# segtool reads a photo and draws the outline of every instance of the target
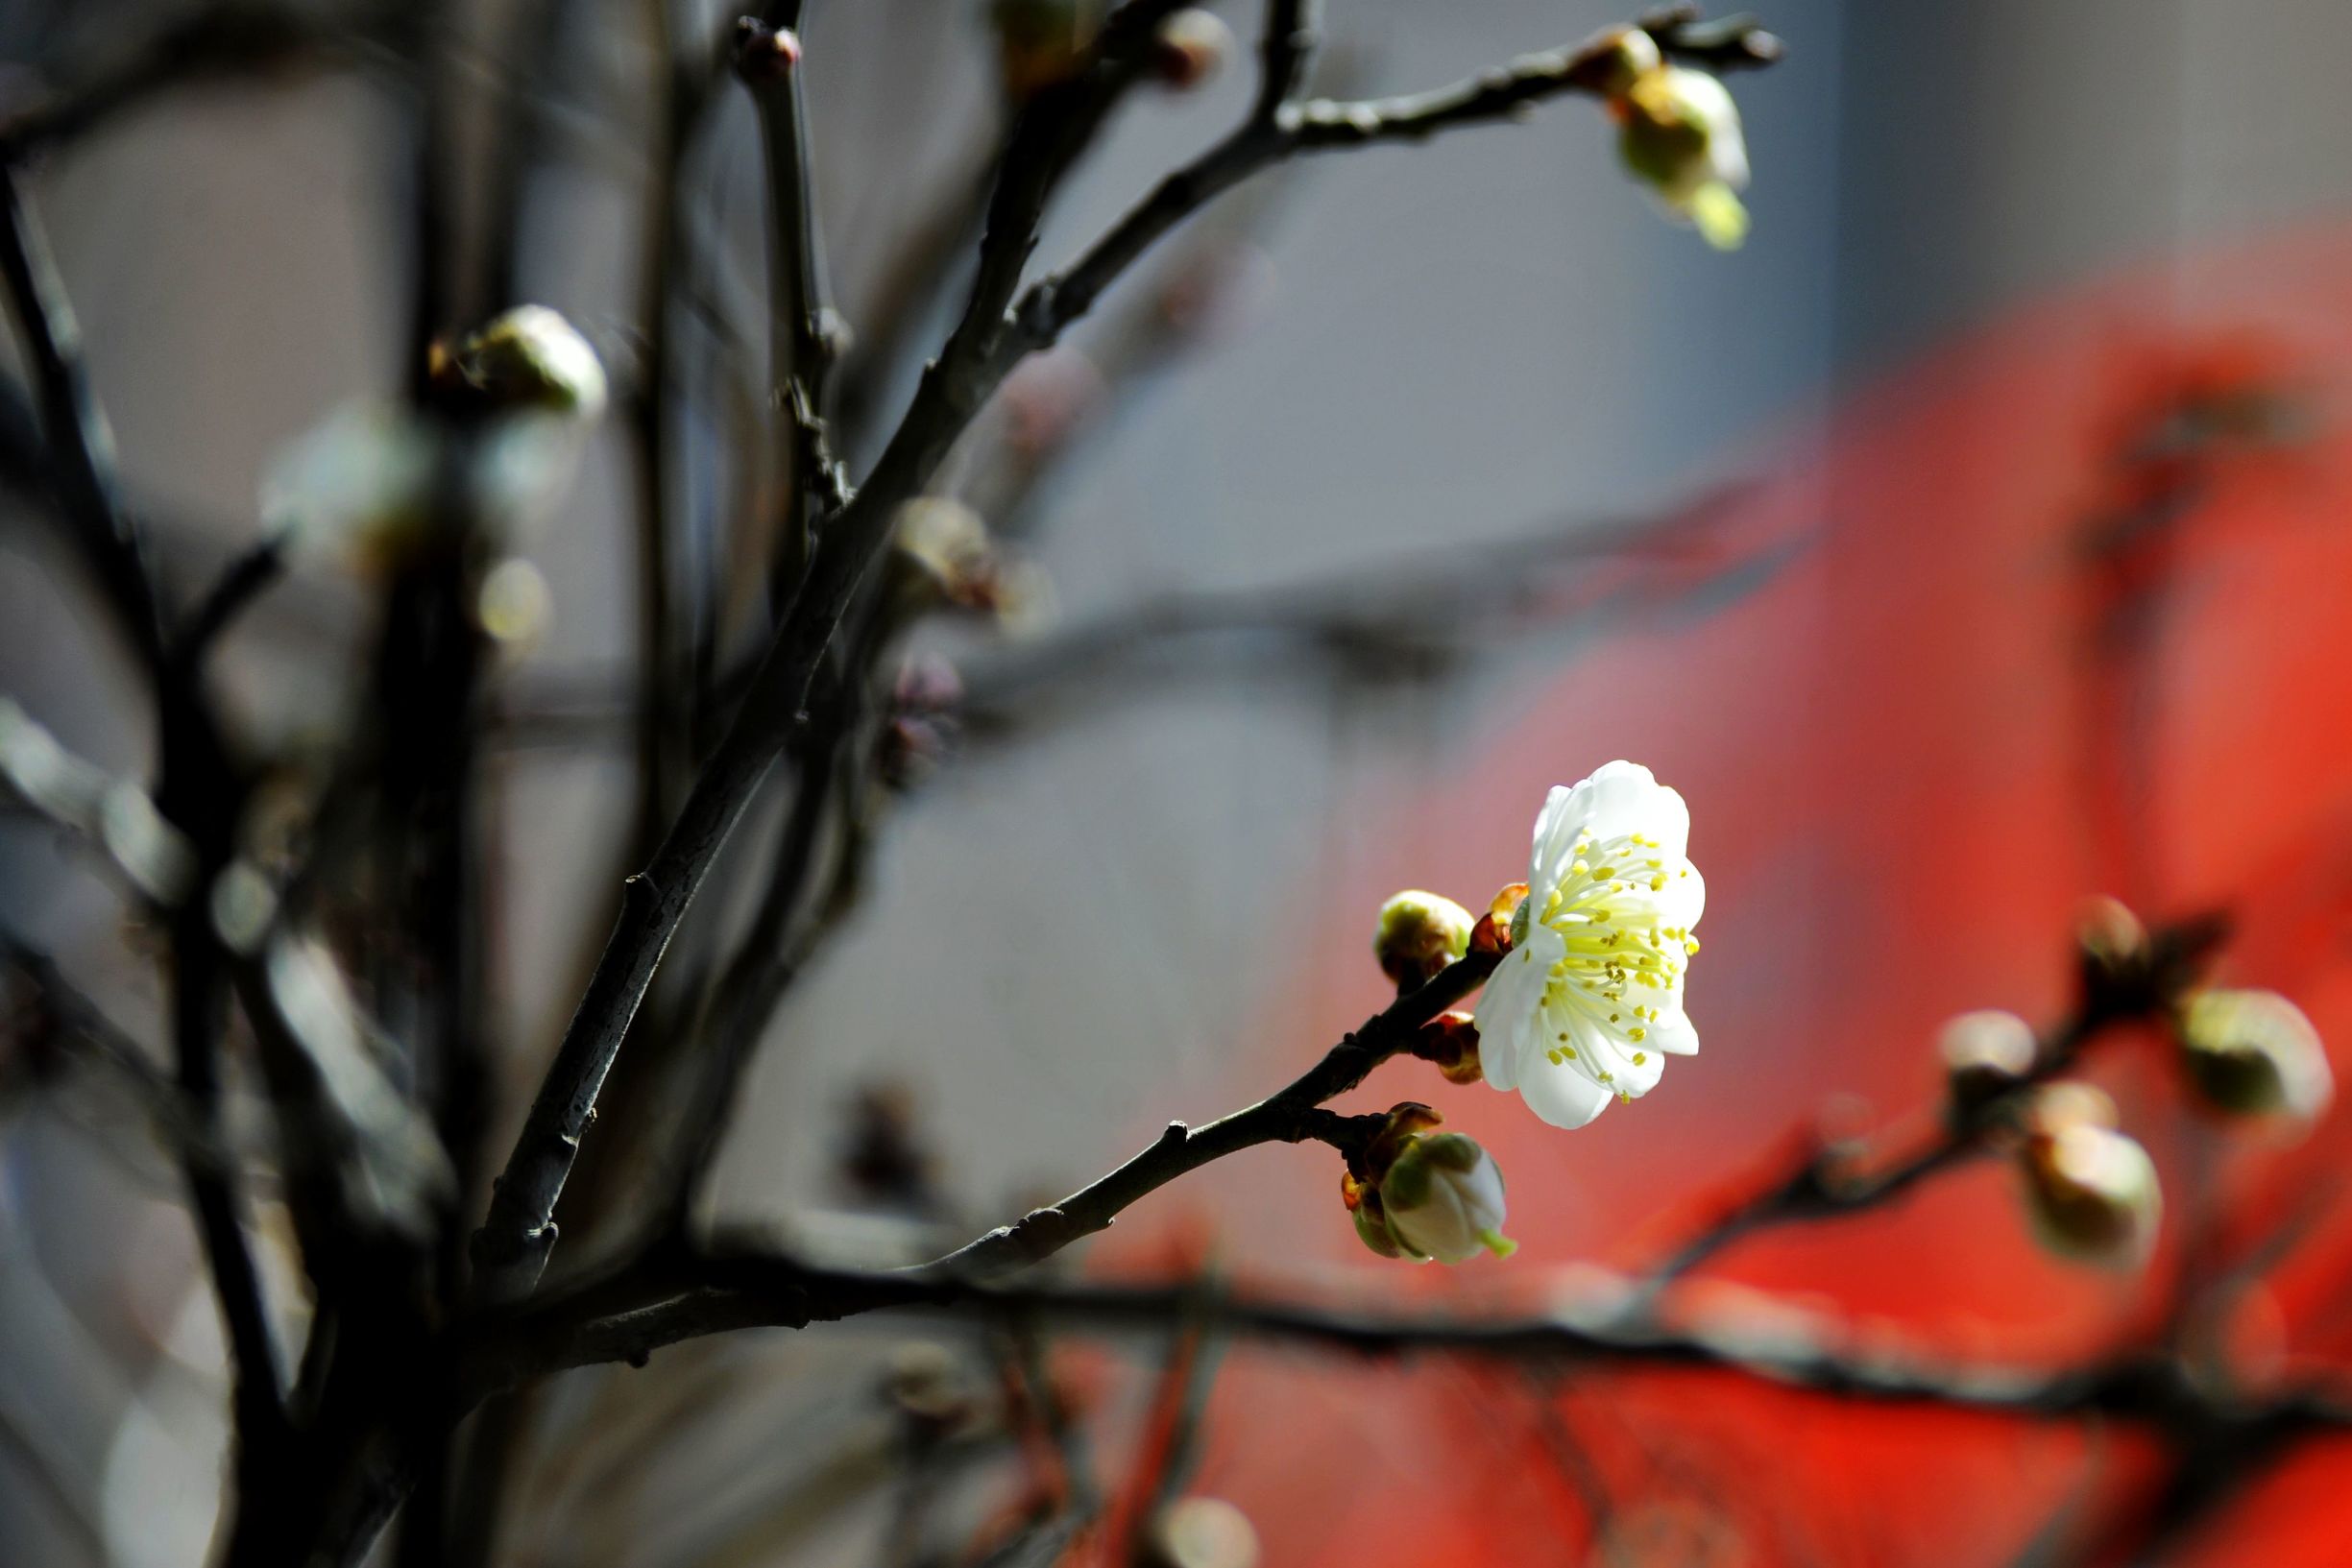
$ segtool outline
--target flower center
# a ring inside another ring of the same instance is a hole
[[[1562,938],[1565,954],[1552,966],[1544,999],[1547,1007],[1564,1001],[1618,1036],[1638,1046],[1663,1012],[1658,1001],[1674,1001],[1689,956],[1700,948],[1686,928],[1665,924],[1661,899],[1675,880],[1690,876],[1686,861],[1669,865],[1658,841],[1639,833],[1600,841],[1581,840],[1554,886],[1545,894],[1539,919]],[[1548,1052],[1556,1063],[1574,1058],[1564,1035]]]

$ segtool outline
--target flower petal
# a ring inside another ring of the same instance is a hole
[[[1698,1032],[1686,1014],[1678,1009],[1664,1013],[1650,1025],[1646,1044],[1665,1053],[1681,1055],[1695,1055],[1699,1049]]]
[[[1606,1108],[1613,1097],[1610,1091],[1572,1067],[1556,1067],[1539,1055],[1529,1064],[1530,1071],[1519,1091],[1528,1105],[1544,1122],[1572,1131],[1587,1125]]]
[[[1488,982],[1472,1014],[1480,1031],[1480,1054],[1484,1078],[1494,1088],[1509,1091],[1516,1085],[1518,1061],[1529,1046],[1552,966],[1563,956],[1565,947],[1558,934],[1538,923],[1530,928],[1525,941],[1504,959]]]

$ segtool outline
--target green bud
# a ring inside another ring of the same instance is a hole
[[[499,409],[534,409],[593,420],[602,412],[608,397],[606,374],[592,346],[560,313],[541,305],[521,305],[504,312],[460,343],[447,363],[455,375]]]
[[[1651,187],[1669,213],[1697,227],[1710,245],[1723,250],[1736,249],[1746,235],[1749,218],[1736,193],[1748,184],[1749,168],[1739,115],[1730,93],[1715,77],[1685,67],[1670,64],[1642,74],[1610,101],[1619,120],[1619,156],[1630,172]]]
[[[1382,969],[1401,990],[1420,984],[1467,953],[1474,922],[1465,907],[1438,894],[1410,889],[1394,895],[1380,908],[1372,950]]]
[[[2332,1071],[2321,1040],[2306,1016],[2289,999],[2272,991],[2215,989],[2196,994],[2180,1012],[2177,1028],[2185,1073],[2200,1097],[2217,1110],[2241,1115],[2281,1115],[2300,1120],[2315,1119],[2332,1100]]]

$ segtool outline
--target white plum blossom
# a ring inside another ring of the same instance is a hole
[[[1572,788],[1554,786],[1535,828],[1526,899],[1513,924],[1513,946],[1489,981],[1475,1011],[1485,1080],[1499,1090],[1518,1092],[1541,1120],[1571,1130],[1592,1122],[1611,1101],[1642,1097],[1661,1080],[1665,1055],[1696,1053],[1699,1037],[1684,1007],[1685,966],[1700,946],[1691,933],[1705,907],[1704,880],[1686,857],[1689,813],[1679,792],[1658,784],[1650,769],[1623,760],[1609,763]]]

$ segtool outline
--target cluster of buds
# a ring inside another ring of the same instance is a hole
[[[2081,1030],[2122,1022],[2160,1022],[2169,1026],[2176,1064],[2193,1097],[2212,1113],[2305,1124],[2323,1113],[2334,1097],[2332,1068],[2318,1033],[2298,1006],[2272,991],[2196,987],[2196,970],[2222,929],[2217,921],[2193,922],[2153,934],[2123,904],[2103,897],[2087,904],[2074,929],[2082,999]],[[2161,1204],[2156,1170],[2144,1147],[2118,1130],[2114,1102],[2098,1089],[2073,1082],[2041,1083],[2064,1059],[2047,1052],[2027,1023],[2011,1013],[1987,1010],[1959,1015],[1947,1024],[1938,1039],[1954,1129],[2015,1138],[2029,1207],[2043,1240],[2064,1256],[2128,1265],[2143,1261],[2152,1246]]]
[[[1443,1119],[1427,1105],[1406,1102],[1394,1107],[1384,1125],[1350,1161],[1342,1180],[1342,1196],[1364,1244],[1380,1256],[1458,1264],[1485,1251],[1507,1258],[1516,1247],[1500,1230],[1506,1216],[1504,1183],[1499,1168],[1478,1144],[1462,1134],[1431,1132]]]
[[[1602,36],[1588,51],[1583,76],[1600,92],[1609,114],[1618,127],[1620,158],[1631,173],[1649,187],[1671,217],[1695,226],[1706,240],[1719,250],[1736,249],[1746,238],[1750,220],[1738,194],[1748,184],[1750,172],[1739,115],[1731,94],[1719,80],[1706,72],[1666,61],[1651,33],[1630,26]]]
[[[360,402],[337,408],[274,456],[260,486],[265,523],[296,552],[333,553],[368,577],[387,575],[440,557],[478,534],[502,547],[546,512],[577,466],[585,432],[610,398],[605,370],[587,339],[557,311],[526,304],[506,311],[469,334],[431,345],[426,367],[434,406],[427,412]],[[525,643],[545,618],[521,567],[475,612],[485,630],[506,643]]]

